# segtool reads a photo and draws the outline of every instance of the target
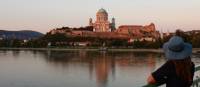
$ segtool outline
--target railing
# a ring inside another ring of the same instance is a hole
[[[199,72],[200,70],[200,65],[199,65],[195,67],[195,74],[193,83],[191,87],[200,87],[200,73],[199,75],[200,72],[198,74],[198,70]],[[141,87],[158,87],[157,84],[149,84],[147,85]]]

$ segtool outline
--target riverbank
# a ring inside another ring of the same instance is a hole
[[[80,50],[91,51],[99,51],[99,49],[95,48],[0,48],[0,50],[37,50],[44,51],[48,50],[57,51],[76,51]],[[108,51],[126,51],[141,52],[150,52],[163,53],[163,50],[161,49],[137,49],[123,48],[109,48]],[[200,48],[193,48],[193,53],[200,53]]]

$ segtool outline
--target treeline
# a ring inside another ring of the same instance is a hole
[[[22,47],[23,45],[23,40],[15,39],[12,40],[8,39],[10,40],[6,39],[8,40],[5,39],[4,40],[0,40],[0,47]]]
[[[79,31],[77,30],[86,31],[93,31],[93,26],[86,26],[84,27],[78,27],[80,28],[73,27],[75,28],[68,27],[64,27],[53,29],[54,30],[65,30],[63,31],[69,32],[73,30],[74,31]],[[49,33],[50,32],[46,33],[49,34]]]
[[[85,44],[84,47],[99,47],[104,46],[112,48],[161,48],[164,43],[170,39],[173,35],[169,35],[162,38],[159,38],[154,41],[150,41],[142,40],[144,41],[138,40],[136,40],[130,43],[127,39],[119,39],[105,38],[87,37],[75,36],[71,36],[64,34],[56,34],[50,35],[52,34],[47,34],[42,37],[37,39],[27,41],[14,39],[15,40],[8,40],[2,39],[4,40],[0,40],[0,47],[19,47],[32,48],[36,48],[55,47],[59,47],[63,48],[68,47],[77,47],[81,46],[80,43],[84,43]],[[200,33],[196,33],[196,32],[188,34],[180,30],[177,30],[175,34],[176,35],[183,37],[185,41],[192,44],[194,48],[200,48]]]
[[[104,43],[106,47],[107,46],[125,46],[127,44],[127,40],[125,39],[113,39],[105,38],[89,37],[75,36],[71,36],[64,34],[56,34],[52,35],[48,34],[43,37],[37,40],[34,40],[35,44],[37,42],[41,42],[46,44],[47,45],[39,45],[42,46],[48,46],[47,44],[50,43],[51,43],[51,47],[72,47],[79,46],[78,43],[84,43],[87,45],[85,46],[92,47],[99,47],[103,45]]]
[[[78,47],[80,43],[85,43],[86,45],[84,46],[89,47],[99,47],[103,46],[115,48],[159,48],[161,44],[156,41],[157,42],[142,41],[137,40],[132,43],[129,43],[127,39],[121,39],[105,38],[89,37],[73,36],[69,36],[65,34],[58,34],[50,35],[52,34],[47,34],[41,38],[27,41],[27,42],[20,40],[14,39],[16,40],[0,40],[0,47],[19,47],[36,48],[53,47]],[[51,45],[48,45],[49,44]]]
[[[200,32],[199,31],[197,32],[193,31],[195,32],[185,32],[181,30],[176,30],[175,35],[182,37],[184,40],[184,41],[192,44],[193,48],[200,48]],[[168,41],[171,36],[172,38],[172,35],[169,36],[163,39],[165,43],[167,41]]]

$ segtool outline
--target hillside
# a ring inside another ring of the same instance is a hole
[[[45,34],[43,34],[39,32],[28,30],[14,31],[12,31],[0,30],[0,38],[3,39],[16,39],[25,40],[26,38],[26,40],[39,38],[40,37],[44,35]]]

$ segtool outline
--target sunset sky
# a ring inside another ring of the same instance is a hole
[[[124,25],[124,24],[129,25],[146,25],[151,23],[151,22],[155,23],[157,30],[169,31],[173,31],[176,29],[191,30],[195,30],[200,29],[200,0],[0,0],[0,30],[35,30],[40,32],[45,33],[54,28],[65,26],[75,27],[88,26],[88,21],[91,16],[95,21],[95,16],[98,9],[102,8],[106,9],[109,14],[109,19],[115,16],[117,26]]]

